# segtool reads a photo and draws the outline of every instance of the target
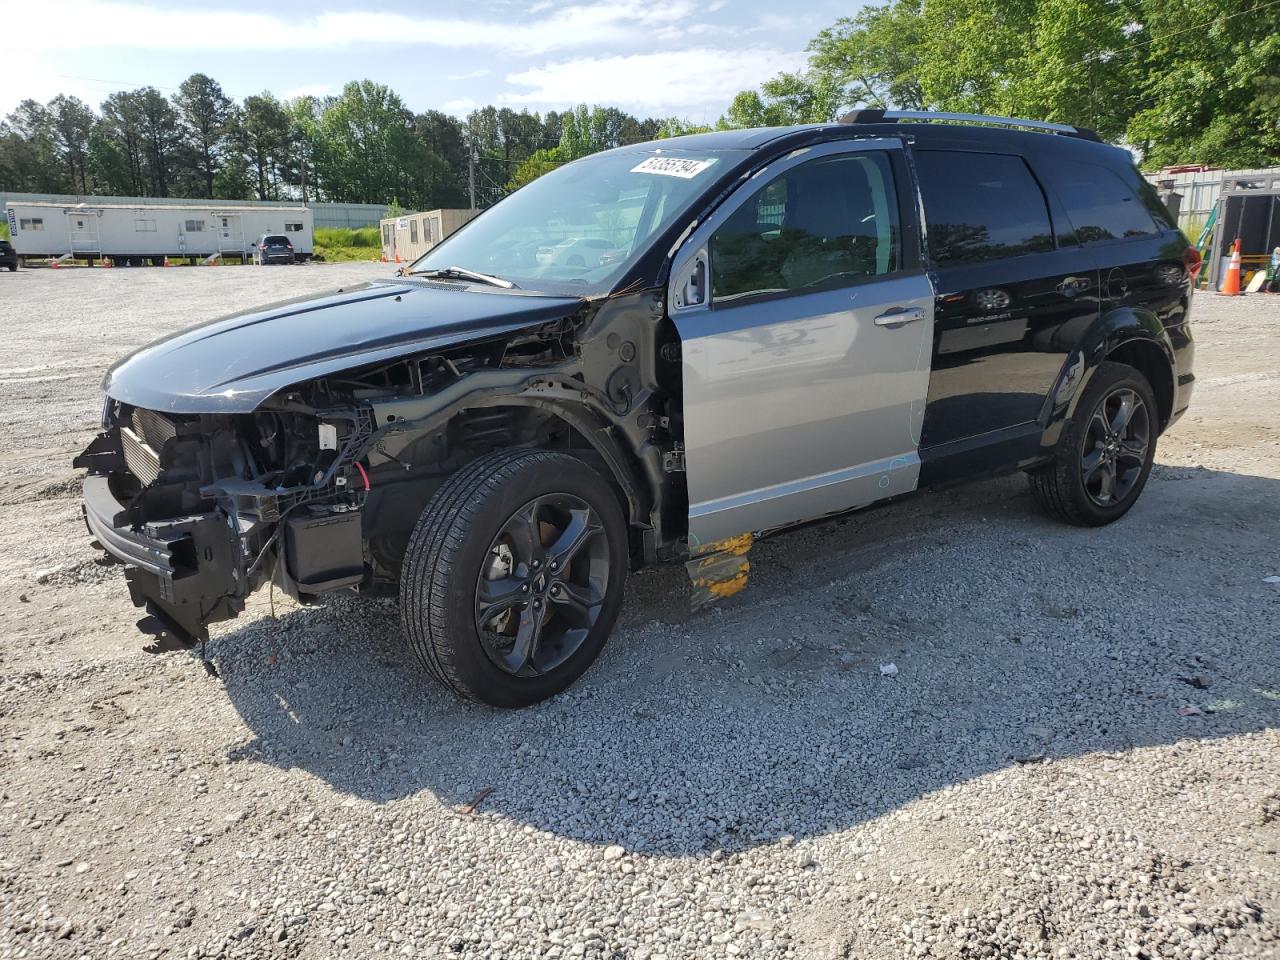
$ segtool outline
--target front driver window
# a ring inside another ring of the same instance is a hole
[[[896,195],[888,154],[877,150],[810,160],[791,169],[766,183],[738,208],[712,236],[710,244],[713,301],[733,300],[755,295],[842,285],[864,278],[886,275],[898,269],[901,261]]]

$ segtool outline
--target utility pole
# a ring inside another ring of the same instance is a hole
[[[470,209],[474,210],[477,209],[475,184],[475,168],[476,158],[474,130],[473,125],[469,122],[468,127],[468,167],[469,189]]]

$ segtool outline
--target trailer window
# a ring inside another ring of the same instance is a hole
[[[382,224],[382,230],[383,244],[389,246],[391,243],[391,226],[388,224]]]
[[[20,220],[20,229],[38,231],[43,231],[44,225],[42,218],[24,218]]]
[[[155,219],[140,219],[135,219],[135,228],[136,232],[156,232],[157,226]]]
[[[285,232],[301,232],[303,229],[303,223],[285,223]]]
[[[415,219],[409,221],[410,231],[410,243],[415,245],[418,241],[418,221]]]
[[[186,232],[203,232],[205,227],[205,220],[185,220],[185,228]]]

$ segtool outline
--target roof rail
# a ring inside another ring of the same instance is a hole
[[[1018,118],[1000,117],[976,114],[927,111],[868,109],[851,111],[840,118],[840,123],[845,124],[948,121],[1024,128],[1049,132],[1100,142],[1098,135],[1091,129],[1066,124]]]

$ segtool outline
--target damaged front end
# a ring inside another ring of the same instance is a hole
[[[192,645],[207,638],[208,624],[232,619],[244,609],[246,596],[270,580],[299,601],[326,590],[361,584],[366,572],[360,517],[370,483],[357,458],[372,429],[368,411],[357,408],[320,409],[294,395],[251,414],[171,414],[107,400],[101,432],[73,464],[89,472],[84,481],[83,513],[96,546],[124,566],[133,603],[147,611],[138,628],[155,637],[158,649]]]

